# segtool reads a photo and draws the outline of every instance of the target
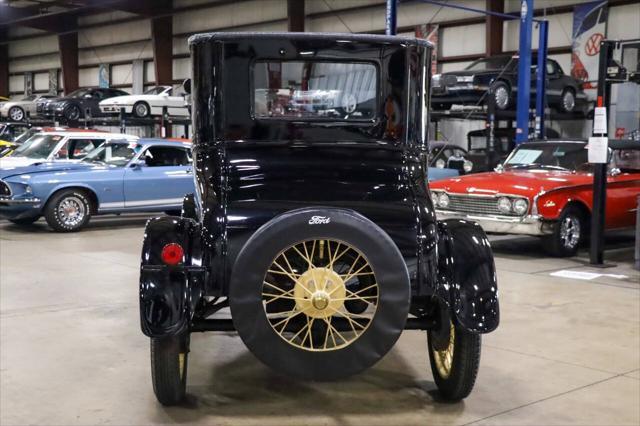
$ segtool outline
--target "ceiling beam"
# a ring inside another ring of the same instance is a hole
[[[78,54],[78,33],[76,32],[69,33],[58,35],[58,40],[60,55],[62,72],[62,76],[64,93],[68,94],[75,90],[79,87]]]

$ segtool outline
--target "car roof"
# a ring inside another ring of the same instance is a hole
[[[138,140],[138,144],[145,145],[156,144],[177,145],[175,146],[184,145],[191,145],[191,140],[187,139],[177,138],[142,138]]]
[[[97,136],[103,136],[113,138],[113,136],[117,136],[123,139],[139,139],[139,136],[118,133],[114,133],[93,129],[56,129],[50,130],[50,128],[46,128],[37,133],[58,135],[67,136],[84,136],[88,135]]]
[[[192,35],[188,41],[190,45],[213,40],[227,40],[231,41],[236,40],[261,39],[314,40],[341,40],[357,42],[365,42],[379,44],[391,44],[395,45],[408,44],[430,46],[434,46],[425,39],[420,39],[413,37],[364,34],[341,33],[293,32],[210,32]]]

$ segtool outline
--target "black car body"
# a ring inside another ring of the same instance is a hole
[[[111,97],[128,95],[128,93],[118,89],[108,88],[90,88],[88,89],[78,89],[65,97],[57,98],[42,104],[38,104],[36,108],[40,107],[40,110],[37,109],[38,113],[48,118],[57,117],[61,118],[67,121],[73,121],[85,117],[88,110],[91,117],[97,117],[102,115],[99,106],[99,102],[103,100]]]
[[[518,56],[500,55],[491,57],[479,59],[473,62],[463,70],[434,75],[432,82],[432,96],[431,103],[435,109],[449,109],[453,104],[472,105],[482,105],[487,103],[490,97],[489,90],[491,88],[498,110],[514,109],[517,96],[518,64]],[[563,112],[586,112],[587,104],[587,98],[582,88],[581,82],[566,74],[555,60],[547,59],[547,73],[546,96],[547,105]],[[531,106],[535,106],[536,80],[535,75],[537,66],[536,58],[533,54],[532,63],[531,94]]]
[[[148,221],[142,250],[140,284],[140,315],[142,332],[151,338],[154,391],[161,404],[178,404],[184,396],[189,334],[196,331],[237,331],[249,349],[268,366],[296,377],[315,380],[336,379],[360,372],[378,361],[391,348],[404,328],[428,330],[432,370],[442,394],[449,399],[462,399],[471,391],[479,358],[480,333],[491,332],[499,323],[496,276],[491,249],[482,228],[465,221],[437,222],[427,185],[427,145],[428,101],[431,46],[426,41],[409,38],[344,34],[285,33],[216,33],[193,36],[190,40],[193,71],[194,173],[197,194],[185,198],[181,217],[160,217]],[[338,91],[343,102],[311,102],[315,108],[297,108],[296,90],[310,95]],[[233,320],[209,317],[228,306]]]

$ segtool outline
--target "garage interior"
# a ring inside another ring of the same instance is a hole
[[[186,402],[176,407],[163,407],[153,395],[149,362],[149,339],[141,334],[138,295],[142,241],[147,220],[157,213],[96,216],[80,233],[55,233],[41,219],[26,228],[0,219],[0,423],[4,425],[33,424],[61,424],[380,425],[468,424],[499,425],[640,425],[640,272],[637,268],[637,229],[607,232],[602,245],[604,264],[593,264],[589,244],[583,244],[575,257],[555,258],[542,249],[537,238],[515,235],[489,235],[496,263],[502,321],[496,331],[484,336],[480,369],[473,393],[460,403],[444,402],[438,395],[429,364],[426,331],[405,330],[394,348],[371,369],[337,383],[295,380],[272,371],[251,355],[235,332],[192,333]],[[0,94],[12,99],[34,94],[65,95],[79,88],[101,87],[102,82],[135,95],[157,85],[179,86],[192,75],[187,39],[194,34],[217,31],[318,32],[384,34],[388,2],[378,0],[11,0],[0,4]],[[397,7],[397,35],[413,36],[436,30],[437,74],[461,70],[474,60],[500,54],[516,54],[519,48],[519,22],[447,6],[447,2],[501,14],[520,14],[520,0],[455,0],[436,2],[402,0]],[[572,23],[575,7],[588,3],[577,0],[535,0],[533,16],[549,20],[548,53],[568,74],[572,67]],[[185,119],[114,120],[91,118],[79,121],[79,126],[146,137],[191,137],[191,122]],[[453,109],[429,125],[431,139],[445,140],[455,146],[467,147],[467,133],[487,126],[486,116]],[[608,0],[607,40],[640,40],[640,0]],[[563,138],[588,138],[593,133],[593,116],[578,117],[549,114],[546,123]],[[612,86],[610,128],[624,118],[615,103],[629,92],[640,103],[638,84]],[[532,48],[537,49],[537,30],[534,26]],[[218,315],[228,319],[229,309],[223,309]]]

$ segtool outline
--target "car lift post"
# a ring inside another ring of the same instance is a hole
[[[544,20],[538,22],[539,27],[539,40],[537,58],[536,87],[536,104],[535,127],[535,137],[542,140],[545,136],[545,117],[546,95],[546,85],[547,71],[546,67],[548,40],[548,21]]]
[[[398,0],[386,0],[386,10],[385,33],[387,35],[397,35],[397,6]]]
[[[122,134],[126,133],[125,111],[125,109],[126,108],[122,107],[119,112],[120,130],[121,135]]]
[[[528,140],[529,122],[530,91],[531,87],[531,46],[532,34],[533,12],[533,0],[521,0],[520,26],[519,47],[517,100],[516,121],[516,128],[515,143],[519,144]]]
[[[607,163],[594,164],[593,203],[591,222],[590,261],[591,265],[603,266],[603,250],[604,234],[606,199]],[[606,129],[608,130],[608,121],[610,101],[611,86],[607,77],[607,72],[609,65],[613,58],[614,41],[604,40],[600,44],[598,83],[597,88],[597,107],[604,107],[606,112],[605,115]],[[595,135],[607,137],[608,133]]]

